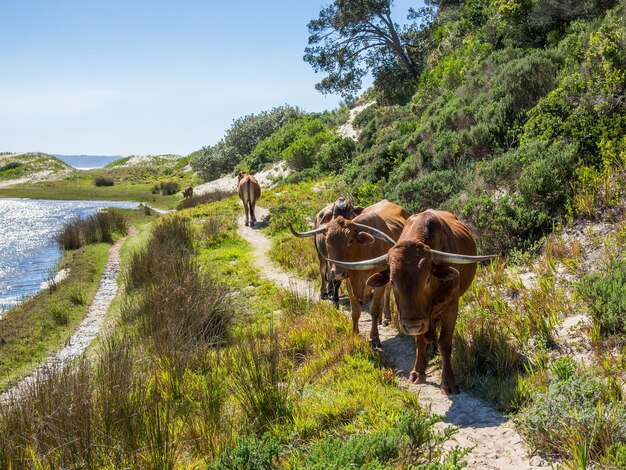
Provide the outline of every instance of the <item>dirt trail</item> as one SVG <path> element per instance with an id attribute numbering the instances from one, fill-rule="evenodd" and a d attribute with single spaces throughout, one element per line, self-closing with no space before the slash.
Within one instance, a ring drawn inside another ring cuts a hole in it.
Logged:
<path id="1" fill-rule="evenodd" d="M 547 462 L 538 457 L 530 458 L 520 436 L 506 417 L 496 411 L 485 401 L 464 393 L 449 398 L 439 391 L 440 373 L 437 366 L 431 366 L 428 371 L 429 376 L 426 384 L 410 384 L 407 379 L 408 375 L 412 368 L 415 355 L 414 339 L 399 334 L 394 328 L 380 326 L 379 332 L 383 348 L 383 356 L 396 370 L 401 379 L 401 385 L 418 394 L 422 403 L 430 408 L 432 412 L 443 416 L 443 422 L 438 425 L 444 427 L 451 425 L 457 427 L 458 431 L 448 443 L 449 448 L 457 446 L 474 448 L 466 458 L 469 469 L 529 469 L 550 467 Z M 313 284 L 284 271 L 270 260 L 268 253 L 271 244 L 269 239 L 255 228 L 246 227 L 243 215 L 238 221 L 238 233 L 251 244 L 254 250 L 254 266 L 260 270 L 265 278 L 274 282 L 284 288 L 311 297 L 316 297 L 316 289 Z M 364 311 L 360 321 L 361 334 L 369 336 L 371 317 Z M 268 211 L 257 206 L 256 211 L 257 217 L 260 221 L 267 216 Z"/>
<path id="2" fill-rule="evenodd" d="M 13 387 L 4 393 L 0 395 L 0 403 L 19 393 L 33 384 L 50 369 L 64 368 L 83 353 L 99 332 L 108 309 L 118 290 L 117 280 L 121 269 L 120 250 L 125 240 L 129 237 L 136 235 L 137 231 L 135 227 L 131 225 L 126 236 L 119 239 L 110 247 L 108 260 L 97 291 L 90 306 L 87 314 L 66 344 L 64 348 L 41 364 L 28 376 L 24 378 Z"/>

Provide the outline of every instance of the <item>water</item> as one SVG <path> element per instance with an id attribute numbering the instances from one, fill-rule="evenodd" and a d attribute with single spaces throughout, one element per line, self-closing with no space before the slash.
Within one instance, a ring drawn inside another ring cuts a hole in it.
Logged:
<path id="1" fill-rule="evenodd" d="M 112 162 L 123 157 L 120 156 L 105 156 L 83 155 L 55 155 L 55 157 L 77 169 L 83 170 L 97 168 L 101 168 Z"/>
<path id="2" fill-rule="evenodd" d="M 62 254 L 62 250 L 57 245 L 56 236 L 66 223 L 77 218 L 84 218 L 95 213 L 98 209 L 106 207 L 129 208 L 136 208 L 139 204 L 130 202 L 96 201 L 66 201 L 0 198 L 0 314 L 20 303 L 25 298 L 38 292 L 51 277 L 54 269 Z"/>

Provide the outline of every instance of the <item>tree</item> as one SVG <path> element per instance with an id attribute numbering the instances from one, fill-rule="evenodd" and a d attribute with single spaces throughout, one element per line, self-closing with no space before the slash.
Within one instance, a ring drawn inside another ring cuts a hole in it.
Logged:
<path id="1" fill-rule="evenodd" d="M 419 77 L 421 66 L 420 55 L 414 52 L 421 50 L 413 43 L 420 26 L 417 20 L 426 18 L 433 10 L 424 8 L 419 12 L 413 11 L 409 18 L 414 22 L 401 28 L 391 19 L 391 10 L 394 0 L 336 0 L 330 5 L 320 11 L 319 17 L 308 24 L 309 36 L 308 46 L 305 50 L 304 60 L 310 64 L 316 72 L 323 72 L 327 74 L 315 87 L 324 94 L 334 92 L 341 94 L 345 98 L 349 99 L 361 89 L 362 78 L 370 71 L 376 76 L 376 71 L 388 71 L 390 62 L 400 65 L 409 78 L 414 80 Z"/>

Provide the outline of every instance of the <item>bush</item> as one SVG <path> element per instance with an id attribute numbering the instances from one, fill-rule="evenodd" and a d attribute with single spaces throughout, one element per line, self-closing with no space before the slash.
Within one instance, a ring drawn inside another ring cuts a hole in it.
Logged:
<path id="1" fill-rule="evenodd" d="M 152 192 L 154 194 L 160 192 L 162 195 L 167 196 L 175 194 L 179 192 L 180 188 L 179 183 L 175 182 L 162 182 L 159 184 L 154 186 Z"/>
<path id="2" fill-rule="evenodd" d="M 7 171 L 16 169 L 22 166 L 23 166 L 23 164 L 18 162 L 10 162 L 2 166 L 0 166 L 0 173 Z"/>
<path id="3" fill-rule="evenodd" d="M 117 232 L 125 234 L 127 229 L 125 216 L 121 212 L 114 210 L 109 210 L 107 211 L 101 211 L 85 219 L 72 221 L 64 227 L 57 237 L 58 244 L 65 250 L 72 250 L 77 249 L 86 244 L 101 243 L 111 243 L 113 240 L 113 233 Z"/>
<path id="4" fill-rule="evenodd" d="M 445 207 L 444 203 L 463 189 L 463 177 L 464 175 L 462 170 L 445 170 L 443 171 L 435 171 L 427 174 L 416 179 L 407 181 L 399 184 L 392 193 L 392 197 L 410 213 L 414 213 L 423 211 L 429 208 L 440 209 Z"/>
<path id="5" fill-rule="evenodd" d="M 530 404 L 518 415 L 517 419 L 520 429 L 535 449 L 565 458 L 572 468 L 595 468 L 599 462 L 615 459 L 618 455 L 617 448 L 626 441 L 626 408 L 621 401 L 613 402 L 604 384 L 598 379 L 591 376 L 571 363 L 566 367 L 561 363 L 553 367 L 553 375 L 546 389 L 534 389 L 531 395 Z"/>
<path id="6" fill-rule="evenodd" d="M 600 332 L 604 335 L 626 334 L 626 257 L 612 262 L 606 271 L 592 273 L 584 276 L 578 286 L 578 292 L 587 303 L 590 309 L 593 322 L 600 326 Z"/>
<path id="7" fill-rule="evenodd" d="M 110 177 L 99 176 L 94 178 L 94 182 L 95 186 L 100 187 L 102 187 L 113 186 L 115 183 L 114 179 Z"/>

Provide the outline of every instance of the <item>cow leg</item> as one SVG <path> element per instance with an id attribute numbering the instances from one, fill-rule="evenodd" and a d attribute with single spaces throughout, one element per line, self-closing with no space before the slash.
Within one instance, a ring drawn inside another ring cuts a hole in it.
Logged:
<path id="1" fill-rule="evenodd" d="M 442 374 L 441 389 L 443 393 L 450 394 L 459 394 L 459 389 L 456 384 L 454 375 L 451 364 L 451 355 L 453 336 L 458 310 L 458 304 L 454 306 L 454 311 L 449 313 L 448 318 L 442 320 L 440 335 L 438 343 L 439 352 L 442 358 Z"/>
<path id="2" fill-rule="evenodd" d="M 329 298 L 328 286 L 329 286 L 331 281 L 329 278 L 329 269 L 328 264 L 326 260 L 320 256 L 318 251 L 318 256 L 321 279 L 320 297 L 323 301 Z"/>
<path id="3" fill-rule="evenodd" d="M 387 326 L 391 323 L 390 304 L 391 286 L 389 283 L 385 288 L 384 300 L 383 309 L 384 318 L 382 321 L 383 326 Z"/>
<path id="4" fill-rule="evenodd" d="M 353 335 L 359 335 L 359 321 L 361 313 L 360 306 L 358 299 L 354 295 L 349 279 L 346 283 L 349 295 L 353 328 Z"/>
<path id="5" fill-rule="evenodd" d="M 250 201 L 251 222 L 251 226 L 254 225 L 257 221 L 255 215 L 255 202 Z"/>
<path id="6" fill-rule="evenodd" d="M 341 284 L 341 281 L 339 281 L 331 280 L 330 283 L 332 296 L 333 298 L 333 302 L 336 308 L 339 308 L 339 292 Z"/>
<path id="7" fill-rule="evenodd" d="M 249 207 L 247 201 L 244 199 L 242 199 L 243 205 L 244 205 L 245 217 L 245 226 L 249 226 Z"/>
<path id="8" fill-rule="evenodd" d="M 381 348 L 382 346 L 379 336 L 378 327 L 381 315 L 381 309 L 385 293 L 386 288 L 374 288 L 374 294 L 373 299 L 370 306 L 370 313 L 372 320 L 371 328 L 370 333 L 370 337 L 372 341 L 372 346 L 375 348 Z"/>
<path id="9" fill-rule="evenodd" d="M 425 383 L 427 378 L 426 371 L 428 360 L 426 350 L 427 343 L 425 335 L 415 335 L 416 349 L 416 358 L 413 369 L 410 374 L 409 381 L 413 383 Z"/>

